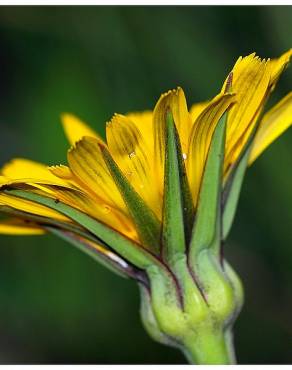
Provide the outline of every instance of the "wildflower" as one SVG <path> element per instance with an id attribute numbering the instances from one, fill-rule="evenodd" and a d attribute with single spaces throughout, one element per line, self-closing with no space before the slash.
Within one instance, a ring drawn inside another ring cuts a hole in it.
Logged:
<path id="1" fill-rule="evenodd" d="M 192 363 L 229 363 L 235 361 L 232 344 L 232 325 L 240 310 L 243 300 L 242 286 L 236 274 L 223 257 L 222 242 L 226 239 L 232 223 L 245 170 L 292 122 L 292 91 L 261 118 L 265 104 L 292 55 L 291 50 L 277 59 L 262 60 L 254 54 L 238 59 L 225 81 L 221 91 L 211 100 L 193 105 L 188 111 L 185 95 L 180 87 L 161 96 L 152 112 L 132 113 L 125 115 L 115 114 L 106 127 L 106 142 L 83 122 L 69 113 L 62 116 L 63 127 L 72 147 L 68 152 L 68 166 L 62 165 L 49 167 L 24 159 L 14 159 L 2 168 L 0 179 L 0 212 L 9 217 L 0 223 L 0 232 L 8 234 L 39 234 L 51 232 L 68 241 L 119 274 L 136 279 L 141 289 L 141 313 L 143 322 L 150 335 L 156 340 L 182 349 Z"/>

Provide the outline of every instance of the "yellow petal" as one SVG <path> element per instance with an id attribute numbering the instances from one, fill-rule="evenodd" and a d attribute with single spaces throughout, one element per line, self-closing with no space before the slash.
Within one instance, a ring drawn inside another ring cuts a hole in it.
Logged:
<path id="1" fill-rule="evenodd" d="M 291 126 L 292 122 L 292 92 L 287 95 L 270 110 L 265 114 L 260 124 L 259 128 L 255 137 L 249 159 L 249 164 L 253 163 L 258 156 L 275 140 L 287 129 Z"/>
<path id="2" fill-rule="evenodd" d="M 190 132 L 192 125 L 192 121 L 190 113 L 188 111 L 185 95 L 182 89 L 179 87 L 175 90 L 171 90 L 164 94 L 162 94 L 156 105 L 154 109 L 153 115 L 154 139 L 157 142 L 159 155 L 163 161 L 164 155 L 164 142 L 165 142 L 163 130 L 164 131 L 165 118 L 167 111 L 170 110 L 173 116 L 174 121 L 179 134 L 180 139 L 183 153 L 187 150 Z"/>
<path id="3" fill-rule="evenodd" d="M 127 210 L 119 191 L 110 173 L 104 160 L 99 146 L 99 142 L 96 138 L 88 137 L 84 137 L 83 139 L 77 142 L 75 146 L 70 149 L 68 153 L 68 161 L 70 168 L 79 181 L 83 188 L 99 199 L 103 199 L 106 203 L 127 213 Z"/>
<path id="4" fill-rule="evenodd" d="M 157 191 L 160 195 L 161 199 L 163 195 L 164 179 L 165 139 L 165 123 L 167 110 L 169 109 L 169 95 L 173 92 L 169 91 L 168 93 L 162 94 L 157 103 L 154 109 L 153 114 L 153 129 L 154 151 L 154 156 L 153 160 L 154 162 L 154 166 L 157 182 Z"/>
<path id="5" fill-rule="evenodd" d="M 179 135 L 181 143 L 182 152 L 186 154 L 188 146 L 189 138 L 192 126 L 192 121 L 191 116 L 188 110 L 187 104 L 184 92 L 182 88 L 178 87 L 174 92 L 175 93 L 170 94 L 171 98 L 170 103 L 170 107 Z"/>
<path id="6" fill-rule="evenodd" d="M 49 168 L 54 174 L 56 176 L 66 180 L 75 185 L 74 188 L 70 189 L 52 186 L 46 186 L 46 190 L 52 192 L 56 198 L 65 203 L 84 212 L 92 217 L 101 221 L 132 239 L 138 241 L 138 236 L 132 221 L 122 212 L 105 202 L 103 198 L 96 195 L 92 196 L 91 192 L 84 188 L 82 182 L 79 182 L 77 177 L 72 172 L 70 168 L 66 166 L 61 165 L 59 166 L 53 166 Z"/>
<path id="7" fill-rule="evenodd" d="M 193 124 L 201 113 L 207 107 L 210 102 L 211 101 L 203 101 L 205 102 L 201 102 L 193 104 L 190 109 L 190 112 L 192 124 L 193 126 Z"/>
<path id="8" fill-rule="evenodd" d="M 48 167 L 40 163 L 21 158 L 16 158 L 5 164 L 2 169 L 2 173 L 6 176 L 0 176 L 0 188 L 6 185 L 19 185 L 17 186 L 29 185 L 36 189 L 44 191 L 47 195 L 54 196 L 53 192 L 44 187 L 44 185 L 55 185 L 64 187 L 69 188 L 75 188 L 73 181 L 70 182 L 66 179 L 62 179 L 57 177 L 50 171 Z"/>
<path id="9" fill-rule="evenodd" d="M 56 185 L 48 183 L 43 184 L 31 183 L 30 185 L 35 189 L 31 190 L 35 193 L 54 198 L 67 204 L 74 208 L 78 209 L 95 218 L 105 223 L 114 229 L 123 233 L 130 238 L 138 242 L 138 237 L 132 222 L 120 211 L 111 207 L 101 199 L 93 198 L 90 193 L 85 193 L 84 190 L 60 185 Z M 5 205 L 21 211 L 61 221 L 71 222 L 68 218 L 51 209 L 30 201 L 15 197 L 0 192 L 0 205 Z M 19 186 L 28 184 L 29 182 L 22 183 L 24 182 L 21 180 L 8 180 L 4 176 L 0 176 L 0 185 L 17 185 Z"/>
<path id="10" fill-rule="evenodd" d="M 10 219 L 6 220 L 1 220 L 0 223 L 0 234 L 13 235 L 40 235 L 45 233 L 46 232 L 42 229 L 38 227 L 33 224 L 30 224 L 26 222 L 19 219 Z"/>
<path id="11" fill-rule="evenodd" d="M 149 155 L 147 144 L 138 127 L 126 116 L 116 114 L 106 126 L 106 133 L 109 150 L 111 154 L 121 170 L 135 189 L 159 218 L 161 215 L 161 209 L 162 205 L 157 192 L 153 191 L 156 187 L 156 180 L 152 165 L 153 161 L 153 157 Z"/>
<path id="12" fill-rule="evenodd" d="M 80 189 L 84 191 L 82 184 L 79 180 L 74 174 L 68 166 L 60 165 L 56 165 L 58 166 L 52 166 L 48 168 L 51 173 L 58 178 L 63 180 L 70 187 L 77 190 Z"/>
<path id="13" fill-rule="evenodd" d="M 39 190 L 47 194 L 42 194 L 42 195 L 54 197 L 54 191 L 48 189 L 50 189 L 51 188 L 45 186 L 47 185 L 64 187 L 65 188 L 70 189 L 69 185 L 56 184 L 56 181 L 52 182 L 48 180 L 38 180 L 29 178 L 13 179 L 8 178 L 4 176 L 0 176 L 0 190 L 5 187 L 14 185 L 19 188 L 22 188 L 27 189 L 29 184 L 29 186 L 31 191 L 34 192 L 39 193 Z"/>
<path id="14" fill-rule="evenodd" d="M 2 192 L 0 192 L 0 205 L 5 205 L 24 212 L 31 213 L 37 215 L 54 219 L 62 221 L 68 221 L 68 218 L 51 209 L 33 202 L 12 196 Z"/>
<path id="15" fill-rule="evenodd" d="M 271 90 L 273 90 L 275 85 L 277 82 L 280 76 L 285 69 L 289 63 L 290 59 L 292 55 L 292 49 L 290 49 L 278 58 L 273 59 L 272 58 L 270 62 L 271 70 L 271 78 L 270 82 Z"/>
<path id="16" fill-rule="evenodd" d="M 80 210 L 86 214 L 104 223 L 110 227 L 122 233 L 133 240 L 138 241 L 139 239 L 132 220 L 119 210 L 108 204 L 104 202 L 104 200 L 91 197 L 90 194 L 78 190 L 69 189 L 58 187 L 48 185 L 47 187 L 53 192 L 55 197 L 60 201 L 73 207 Z"/>
<path id="17" fill-rule="evenodd" d="M 63 126 L 64 131 L 68 140 L 71 145 L 73 145 L 83 137 L 88 136 L 100 139 L 101 140 L 100 136 L 85 123 L 75 116 L 71 114 L 67 113 L 63 113 L 61 117 L 61 121 Z"/>
<path id="18" fill-rule="evenodd" d="M 0 188 L 3 186 L 8 185 L 10 181 L 7 177 L 0 175 Z"/>
<path id="19" fill-rule="evenodd" d="M 58 165 L 56 166 L 51 166 L 48 168 L 51 173 L 55 176 L 62 179 L 69 180 L 73 180 L 73 174 L 69 167 L 62 165 Z"/>
<path id="20" fill-rule="evenodd" d="M 8 184 L 14 182 L 10 180 L 20 180 L 24 183 L 43 183 L 59 185 L 64 186 L 68 186 L 68 183 L 62 180 L 57 177 L 50 171 L 48 167 L 40 163 L 32 161 L 27 159 L 20 158 L 16 158 L 5 164 L 1 170 L 2 175 L 6 178 Z M 2 177 L 2 184 L 4 184 L 4 180 Z"/>
<path id="21" fill-rule="evenodd" d="M 231 163 L 235 162 L 238 156 L 248 139 L 255 124 L 255 117 L 264 104 L 270 81 L 270 74 L 269 61 L 262 60 L 253 54 L 243 58 L 240 57 L 233 68 L 232 92 L 236 94 L 236 103 L 230 110 L 228 114 L 227 132 L 226 139 L 225 166 L 225 170 L 229 167 Z M 222 91 L 225 90 L 227 79 L 226 78 Z"/>
<path id="22" fill-rule="evenodd" d="M 35 162 L 23 159 L 15 159 L 8 163 L 3 168 L 3 172 L 11 177 L 0 176 L 0 189 L 5 186 L 10 185 L 25 186 L 29 185 L 33 188 L 32 192 L 39 192 L 40 189 L 44 194 L 42 195 L 51 196 L 56 198 L 54 192 L 44 185 L 54 185 L 69 188 L 68 184 L 54 176 L 48 169 L 46 166 Z M 59 220 L 68 220 L 66 217 L 51 209 L 30 201 L 25 200 L 0 192 L 0 204 L 6 205 L 25 212 L 34 214 Z M 20 178 L 26 175 L 43 177 L 43 179 L 31 178 Z M 16 179 L 12 179 L 15 175 Z"/>
<path id="23" fill-rule="evenodd" d="M 155 175 L 157 179 L 158 190 L 161 195 L 163 191 L 164 169 L 165 145 L 165 125 L 166 115 L 169 109 L 171 111 L 180 139 L 183 155 L 186 156 L 192 124 L 191 116 L 188 111 L 185 96 L 183 91 L 180 87 L 175 90 L 171 90 L 164 94 L 162 94 L 155 107 L 153 113 L 153 124 L 154 138 L 155 156 L 154 160 L 155 164 Z"/>
<path id="24" fill-rule="evenodd" d="M 235 96 L 232 94 L 225 94 L 221 93 L 216 96 L 200 114 L 194 124 L 191 134 L 189 148 L 186 160 L 186 165 L 189 182 L 193 197 L 194 203 L 196 206 L 201 181 L 205 164 L 207 157 L 213 133 L 220 118 L 228 108 L 235 100 Z"/>
<path id="25" fill-rule="evenodd" d="M 149 151 L 149 157 L 153 158 L 154 154 L 154 150 L 153 129 L 153 115 L 152 111 L 144 111 L 142 112 L 135 112 L 127 113 L 126 116 L 135 125 L 136 125 L 141 134 L 143 138 L 143 145 L 147 146 L 147 151 Z"/>

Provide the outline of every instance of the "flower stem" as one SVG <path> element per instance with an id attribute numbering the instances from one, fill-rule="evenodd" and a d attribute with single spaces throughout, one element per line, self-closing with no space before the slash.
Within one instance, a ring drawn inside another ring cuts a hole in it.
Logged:
<path id="1" fill-rule="evenodd" d="M 195 333 L 184 340 L 184 348 L 183 350 L 189 362 L 193 364 L 209 365 L 216 364 L 233 364 L 236 362 L 233 348 L 232 333 L 227 331 L 225 334 L 220 331 L 218 332 L 204 331 L 199 334 Z"/>

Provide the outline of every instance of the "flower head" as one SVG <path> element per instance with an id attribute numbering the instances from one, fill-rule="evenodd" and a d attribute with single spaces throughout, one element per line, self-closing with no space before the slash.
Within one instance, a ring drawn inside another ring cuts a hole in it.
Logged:
<path id="1" fill-rule="evenodd" d="M 2 168 L 0 179 L 0 212 L 11 217 L 1 222 L 0 232 L 11 234 L 40 234 L 44 232 L 52 232 L 69 241 L 119 273 L 136 278 L 145 289 L 143 315 L 145 324 L 156 340 L 186 342 L 183 328 L 189 320 L 200 323 L 199 316 L 205 322 L 206 306 L 211 307 L 215 316 L 225 327 L 239 309 L 242 300 L 240 284 L 233 270 L 221 259 L 221 241 L 226 238 L 232 222 L 245 169 L 292 123 L 292 91 L 269 111 L 262 115 L 266 101 L 273 90 L 280 75 L 287 65 L 292 54 L 290 50 L 277 59 L 261 59 L 254 54 L 238 59 L 225 81 L 220 92 L 211 100 L 195 104 L 188 109 L 184 92 L 181 87 L 162 94 L 153 110 L 140 113 L 116 114 L 106 125 L 106 141 L 79 119 L 70 114 L 62 114 L 62 122 L 67 138 L 72 146 L 68 152 L 68 165 L 48 166 L 24 159 L 14 159 Z M 175 325 L 168 320 L 176 312 Z M 181 316 L 181 307 L 190 317 Z M 221 288 L 222 295 L 218 304 L 218 292 Z M 167 317 L 168 323 L 163 322 L 163 317 Z M 175 285 L 172 292 L 169 287 Z M 167 304 L 172 311 L 167 311 Z M 163 316 L 160 311 L 163 305 Z M 178 314 L 175 308 L 180 307 Z"/>

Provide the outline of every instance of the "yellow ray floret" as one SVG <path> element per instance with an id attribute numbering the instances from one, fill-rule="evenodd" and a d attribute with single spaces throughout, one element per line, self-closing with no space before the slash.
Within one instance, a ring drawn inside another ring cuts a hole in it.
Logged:
<path id="1" fill-rule="evenodd" d="M 147 147 L 149 159 L 154 157 L 153 132 L 153 128 L 152 111 L 144 111 L 142 112 L 134 112 L 128 113 L 127 112 L 126 117 L 130 119 L 133 124 L 138 128 L 143 138 L 144 142 Z"/>
<path id="2" fill-rule="evenodd" d="M 46 217 L 60 221 L 68 221 L 67 217 L 64 216 L 55 211 L 48 208 L 35 203 L 34 202 L 18 198 L 9 195 L 2 192 L 0 192 L 0 205 L 5 205 L 14 208 L 14 209 L 40 216 Z"/>
<path id="3" fill-rule="evenodd" d="M 16 219 L 1 220 L 0 223 L 0 234 L 13 235 L 41 235 L 45 233 L 45 231 L 41 228 L 36 225 L 32 224 L 30 224 L 22 220 L 15 218 Z"/>
<path id="4" fill-rule="evenodd" d="M 37 162 L 26 159 L 20 158 L 16 158 L 5 164 L 1 170 L 1 174 L 7 178 L 7 180 L 10 179 L 14 180 L 21 179 L 30 179 L 34 182 L 39 182 L 53 184 L 58 185 L 67 186 L 67 183 L 58 178 L 51 173 L 47 166 Z"/>
<path id="5" fill-rule="evenodd" d="M 286 52 L 287 53 L 282 54 L 279 58 L 271 59 L 270 63 L 271 73 L 270 86 L 271 90 L 273 90 L 280 76 L 284 70 L 288 65 L 292 56 L 292 49 L 291 49 Z"/>
<path id="6" fill-rule="evenodd" d="M 287 129 L 291 126 L 292 122 L 292 92 L 291 92 L 281 100 L 281 101 L 265 114 L 260 124 L 259 128 L 255 137 L 249 159 L 249 164 L 253 163 L 260 154 L 275 140 Z"/>
<path id="7" fill-rule="evenodd" d="M 227 180 L 233 165 L 236 163 L 252 134 L 256 129 L 249 160 L 249 165 L 279 136 L 292 124 L 292 91 L 259 120 L 267 99 L 290 60 L 292 53 L 291 49 L 276 59 L 261 60 L 255 53 L 238 59 L 225 81 L 220 93 L 210 100 L 195 104 L 188 108 L 185 95 L 181 87 L 161 95 L 153 111 L 129 113 L 125 115 L 115 114 L 106 127 L 106 142 L 92 129 L 80 119 L 68 113 L 62 114 L 62 124 L 68 140 L 72 146 L 68 153 L 68 166 L 56 166 L 48 167 L 32 161 L 18 158 L 5 165 L 0 173 L 0 204 L 8 206 L 25 212 L 47 217 L 69 223 L 67 218 L 49 208 L 11 196 L 3 192 L 1 188 L 13 184 L 20 187 L 24 184 L 31 186 L 31 191 L 55 198 L 99 220 L 130 238 L 139 242 L 138 234 L 126 205 L 106 163 L 100 148 L 100 144 L 107 148 L 120 170 L 128 181 L 161 222 L 164 193 L 164 170 L 166 133 L 165 124 L 167 114 L 171 112 L 179 137 L 188 179 L 195 207 L 196 207 L 202 179 L 211 141 L 216 127 L 224 112 L 228 112 L 225 148 L 223 184 Z M 0 227 L 0 232 L 14 229 L 16 233 L 41 233 L 37 226 L 13 225 L 14 221 Z"/>
<path id="8" fill-rule="evenodd" d="M 156 186 L 156 179 L 153 170 L 153 157 L 149 157 L 149 152 L 147 142 L 138 127 L 131 121 L 129 117 L 116 114 L 106 126 L 106 132 L 108 147 L 110 152 L 117 164 L 123 172 L 128 180 L 145 201 L 149 204 L 158 217 L 161 217 L 161 204 L 158 193 L 153 191 Z"/>
<path id="9" fill-rule="evenodd" d="M 270 79 L 270 74 L 269 61 L 262 60 L 255 56 L 255 54 L 252 54 L 244 58 L 239 58 L 232 71 L 233 73 L 232 92 L 236 94 L 236 102 L 230 110 L 228 114 L 227 130 L 226 137 L 225 169 L 229 167 L 230 164 L 235 162 L 243 146 L 244 146 L 248 139 L 255 123 L 254 118 L 263 105 L 268 88 Z M 223 89 L 225 89 L 225 82 Z"/>
<path id="10" fill-rule="evenodd" d="M 104 199 L 106 203 L 107 203 L 122 210 L 125 209 L 125 205 L 121 195 L 119 192 L 103 158 L 99 145 L 99 140 L 91 137 L 84 137 L 83 139 L 77 142 L 75 146 L 70 149 L 68 153 L 68 162 L 72 171 L 84 188 L 99 198 Z"/>
<path id="11" fill-rule="evenodd" d="M 232 106 L 236 99 L 235 95 L 227 93 L 228 94 L 221 93 L 212 100 L 203 110 L 194 123 L 191 134 L 188 151 L 186 159 L 187 171 L 194 202 L 195 206 L 197 202 L 200 185 L 205 164 L 207 157 L 209 148 L 214 131 L 219 120 L 225 111 Z"/>
<path id="12" fill-rule="evenodd" d="M 73 145 L 84 136 L 89 136 L 97 138 L 101 140 L 100 136 L 92 129 L 85 123 L 77 117 L 72 114 L 68 113 L 63 113 L 61 117 L 61 120 L 65 134 L 70 144 Z"/>

